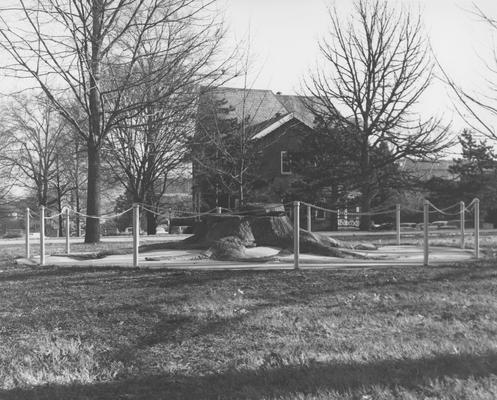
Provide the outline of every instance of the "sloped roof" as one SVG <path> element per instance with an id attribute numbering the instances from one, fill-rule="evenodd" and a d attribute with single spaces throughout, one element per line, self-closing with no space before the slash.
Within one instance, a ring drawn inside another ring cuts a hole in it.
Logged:
<path id="1" fill-rule="evenodd" d="M 271 120 L 270 123 L 265 124 L 265 127 L 256 131 L 254 129 L 254 134 L 251 139 L 260 139 L 268 135 L 273 132 L 278 128 L 290 122 L 299 123 L 303 124 L 308 127 L 311 127 L 302 120 L 302 119 L 293 113 L 289 113 L 279 118 Z M 259 123 L 258 128 L 260 124 Z"/>
<path id="2" fill-rule="evenodd" d="M 223 87 L 208 90 L 207 95 L 211 96 L 217 100 L 225 100 L 227 104 L 234 109 L 227 114 L 225 118 L 232 118 L 237 117 L 240 121 L 243 117 L 248 118 L 251 126 L 268 123 L 270 125 L 274 121 L 287 114 L 292 113 L 300 120 L 309 126 L 313 126 L 314 118 L 312 114 L 306 107 L 304 101 L 305 97 L 294 95 L 284 95 L 276 94 L 269 90 L 250 89 Z"/>
<path id="3" fill-rule="evenodd" d="M 279 101 L 285 108 L 289 112 L 293 113 L 295 116 L 309 126 L 314 126 L 314 121 L 315 117 L 309 110 L 306 106 L 305 102 L 306 98 L 304 96 L 290 95 L 278 95 L 277 93 L 276 97 Z"/>

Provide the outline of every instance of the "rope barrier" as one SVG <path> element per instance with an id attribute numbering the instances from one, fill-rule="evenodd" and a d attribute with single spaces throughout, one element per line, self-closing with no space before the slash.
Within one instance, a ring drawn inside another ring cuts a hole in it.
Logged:
<path id="1" fill-rule="evenodd" d="M 454 216 L 459 215 L 462 213 L 459 211 L 455 213 L 448 213 L 444 211 L 443 210 L 436 207 L 433 203 L 429 202 L 429 205 L 437 212 L 441 214 L 449 216 Z M 453 206 L 446 208 L 447 209 L 453 208 L 451 207 Z"/>
<path id="2" fill-rule="evenodd" d="M 144 206 L 141 206 L 142 209 L 153 214 L 157 216 L 161 216 L 161 214 Z"/>
<path id="3" fill-rule="evenodd" d="M 163 209 L 153 210 L 154 206 L 146 204 L 140 203 L 140 207 L 145 211 L 149 212 L 159 217 L 171 217 L 177 219 L 187 219 L 196 218 L 211 214 L 215 211 L 217 216 L 243 216 L 251 214 L 255 212 L 266 212 L 272 210 L 278 209 L 282 206 L 285 208 L 293 204 L 292 201 L 270 207 L 263 207 L 240 211 L 234 211 L 228 208 L 222 207 L 216 207 L 205 212 L 191 212 L 189 211 L 168 209 L 164 213 Z M 302 205 L 340 216 L 345 214 L 348 216 L 366 216 L 385 215 L 395 212 L 395 208 L 380 209 L 367 212 L 353 212 L 330 209 L 305 202 L 301 202 Z M 68 207 L 64 207 L 62 211 L 50 216 L 45 216 L 45 220 L 55 219 L 64 214 L 67 209 L 74 214 L 86 218 L 90 218 L 102 220 L 108 220 L 119 217 L 133 210 L 132 207 L 119 213 L 110 214 L 106 214 L 99 216 L 89 215 L 72 209 Z M 461 214 L 461 211 L 450 213 L 447 211 L 459 205 L 459 202 L 444 208 L 439 208 L 429 201 L 430 206 L 434 209 L 428 213 L 437 213 L 449 216 L 456 216 Z M 474 199 L 464 208 L 464 212 L 471 212 L 475 206 L 476 199 Z M 404 206 L 402 209 L 416 213 L 423 213 L 423 210 L 416 209 Z M 31 210 L 29 212 L 31 217 L 36 218 L 41 215 Z M 217 214 L 218 208 L 222 211 L 226 211 L 226 213 Z M 48 211 L 55 211 L 50 209 L 45 209 Z"/>
<path id="4" fill-rule="evenodd" d="M 64 208 L 62 211 L 54 215 L 49 216 L 45 216 L 46 221 L 47 220 L 51 219 L 55 219 L 64 214 L 65 210 Z"/>
<path id="5" fill-rule="evenodd" d="M 83 217 L 88 218 L 103 220 L 107 220 L 115 218 L 123 215 L 134 209 L 130 208 L 120 213 L 114 214 L 107 214 L 99 216 L 94 216 L 85 214 L 71 209 L 71 212 L 74 214 L 79 215 Z"/>
<path id="6" fill-rule="evenodd" d="M 314 208 L 318 210 L 335 214 L 338 214 L 339 212 L 338 210 L 326 209 L 328 208 L 318 206 L 304 202 L 301 202 L 302 205 L 306 205 L 305 206 Z"/>

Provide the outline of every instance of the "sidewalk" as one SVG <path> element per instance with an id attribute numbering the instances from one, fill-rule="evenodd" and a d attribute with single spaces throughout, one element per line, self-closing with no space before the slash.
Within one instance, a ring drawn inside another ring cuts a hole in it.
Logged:
<path id="1" fill-rule="evenodd" d="M 217 261 L 205 258 L 200 250 L 160 250 L 139 254 L 139 267 L 150 268 L 164 268 L 194 270 L 218 270 L 223 269 L 248 270 L 294 269 L 294 254 L 278 256 L 276 261 L 262 262 Z M 326 269 L 388 267 L 397 266 L 402 267 L 423 265 L 423 248 L 414 246 L 386 246 L 374 251 L 360 251 L 361 254 L 375 258 L 365 260 L 361 259 L 329 257 L 307 254 L 300 254 L 299 263 L 302 269 Z M 69 256 L 47 255 L 45 265 L 64 266 L 86 266 L 101 267 L 116 266 L 133 268 L 133 261 L 131 253 L 123 255 L 112 255 L 97 259 L 80 259 Z M 474 255 L 474 251 L 445 247 L 430 247 L 429 264 L 434 265 L 459 262 L 471 260 Z M 255 257 L 276 255 L 276 249 L 264 248 L 248 249 L 249 256 Z M 38 256 L 31 259 L 17 259 L 18 263 L 23 264 L 36 265 L 40 262 Z"/>

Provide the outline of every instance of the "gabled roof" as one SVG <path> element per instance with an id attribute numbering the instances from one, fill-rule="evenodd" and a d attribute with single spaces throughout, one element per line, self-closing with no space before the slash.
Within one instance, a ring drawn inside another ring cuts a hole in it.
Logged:
<path id="1" fill-rule="evenodd" d="M 252 136 L 252 139 L 260 139 L 266 136 L 281 126 L 290 121 L 294 120 L 303 124 L 311 128 L 313 128 L 307 124 L 299 117 L 293 113 L 289 113 L 275 120 L 270 124 L 267 125 L 264 129 L 260 130 Z"/>
<path id="2" fill-rule="evenodd" d="M 232 108 L 229 112 L 223 115 L 224 118 L 236 118 L 241 121 L 244 118 L 248 119 L 251 131 L 253 132 L 254 138 L 259 138 L 263 137 L 278 127 L 294 118 L 298 121 L 312 128 L 314 125 L 314 116 L 305 106 L 305 97 L 294 95 L 287 95 L 275 94 L 271 90 L 245 89 L 225 87 L 219 87 L 208 91 L 205 95 L 210 96 L 216 100 L 224 100 L 228 106 Z"/>

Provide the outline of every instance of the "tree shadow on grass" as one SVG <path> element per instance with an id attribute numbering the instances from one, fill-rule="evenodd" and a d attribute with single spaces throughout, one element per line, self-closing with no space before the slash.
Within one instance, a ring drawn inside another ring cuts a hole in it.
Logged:
<path id="1" fill-rule="evenodd" d="M 150 276 L 152 280 L 158 275 L 162 275 L 170 279 L 164 284 L 168 286 L 176 284 L 180 285 L 184 284 L 199 283 L 205 283 L 209 281 L 229 278 L 236 272 L 226 271 L 197 271 L 193 273 L 190 271 L 180 271 L 165 267 L 157 267 L 151 268 L 143 267 L 137 268 L 117 266 L 72 266 L 68 267 L 54 266 L 30 267 L 0 273 L 0 282 L 24 281 L 41 279 L 46 278 L 60 278 L 84 275 L 93 275 L 98 276 L 98 274 L 107 273 L 125 274 L 139 276 Z"/>
<path id="2" fill-rule="evenodd" d="M 342 394 L 382 387 L 394 389 L 402 388 L 419 391 L 437 380 L 448 378 L 465 379 L 471 377 L 478 378 L 497 373 L 497 355 L 494 351 L 481 355 L 468 354 L 460 355 L 439 354 L 431 358 L 392 360 L 384 360 L 368 363 L 353 362 L 349 363 L 324 363 L 312 362 L 308 365 L 279 365 L 263 366 L 257 370 L 240 370 L 201 376 L 192 376 L 173 374 L 135 377 L 109 382 L 104 382 L 85 385 L 80 384 L 68 385 L 51 385 L 29 388 L 0 391 L 0 398 L 6 400 L 33 399 L 72 399 L 76 400 L 91 399 L 141 399 L 145 400 L 166 399 L 255 399 L 290 396 L 299 393 L 312 394 L 332 392 Z"/>

